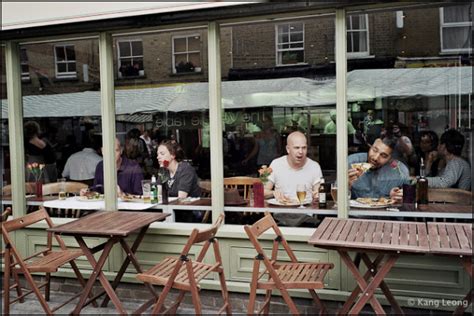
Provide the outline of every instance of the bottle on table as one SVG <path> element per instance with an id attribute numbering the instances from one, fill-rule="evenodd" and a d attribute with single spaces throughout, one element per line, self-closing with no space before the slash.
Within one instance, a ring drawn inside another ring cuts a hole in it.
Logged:
<path id="1" fill-rule="evenodd" d="M 420 171 L 420 175 L 418 179 L 417 178 L 416 189 L 416 197 L 417 207 L 420 208 L 426 207 L 429 201 L 428 196 L 428 181 L 425 176 L 425 168 L 423 158 L 421 158 Z"/>
<path id="2" fill-rule="evenodd" d="M 324 178 L 321 178 L 321 179 L 318 192 L 319 199 L 319 203 L 318 207 L 321 209 L 323 209 L 327 208 L 326 189 L 325 182 Z"/>
<path id="3" fill-rule="evenodd" d="M 158 203 L 158 189 L 155 175 L 152 175 L 151 180 L 151 203 L 155 204 Z"/>

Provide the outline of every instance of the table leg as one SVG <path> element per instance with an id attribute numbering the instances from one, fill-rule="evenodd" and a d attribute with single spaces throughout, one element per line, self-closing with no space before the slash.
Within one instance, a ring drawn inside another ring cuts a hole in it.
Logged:
<path id="1" fill-rule="evenodd" d="M 397 301 L 395 299 L 389 288 L 386 283 L 382 280 L 380 284 L 380 289 L 381 287 L 382 291 L 391 305 L 395 310 L 396 315 L 404 315 L 404 313 Z M 371 261 L 367 254 L 363 253 L 361 255 L 362 259 L 367 267 L 369 272 L 371 272 L 372 276 L 375 277 L 378 271 L 378 263 L 374 262 L 371 262 Z"/>
<path id="2" fill-rule="evenodd" d="M 471 289 L 463 299 L 463 303 L 465 300 L 467 303 L 464 307 L 461 303 L 453 313 L 453 315 L 462 315 L 466 309 L 472 302 L 472 298 L 474 294 L 472 287 Z M 472 257 L 462 257 L 461 260 L 463 266 L 466 271 L 472 280 Z"/>
<path id="3" fill-rule="evenodd" d="M 341 258 L 345 263 L 353 275 L 357 282 L 359 289 L 365 291 L 361 294 L 363 295 L 359 300 L 359 301 L 356 305 L 365 297 L 367 298 L 362 306 L 362 308 L 369 299 L 370 303 L 377 315 L 385 315 L 385 311 L 383 309 L 381 305 L 373 294 L 374 289 L 371 293 L 367 291 L 368 285 L 365 279 L 361 276 L 360 272 L 352 260 L 347 252 L 348 251 L 338 250 L 338 252 Z M 344 305 L 342 310 L 347 310 L 353 304 L 348 301 Z M 349 314 L 358 314 L 358 312 L 353 312 L 353 311 Z M 358 291 L 357 288 L 353 291 Z"/>
<path id="4" fill-rule="evenodd" d="M 354 289 L 341 310 L 337 313 L 340 315 L 346 315 L 349 311 L 350 307 L 351 307 L 362 290 L 359 286 L 355 286 L 357 287 Z M 378 264 L 382 261 L 384 256 L 382 255 L 378 255 L 374 261 L 374 265 L 378 266 Z M 371 273 L 371 271 L 367 270 L 363 277 L 366 282 L 370 279 Z M 354 263 L 356 267 L 358 267 L 360 262 L 360 254 L 358 253 L 355 258 Z"/>
<path id="5" fill-rule="evenodd" d="M 149 226 L 149 225 L 142 228 L 138 234 L 131 248 L 128 245 L 123 238 L 119 240 L 122 247 L 127 255 L 123 262 L 121 267 L 118 272 L 112 284 L 112 288 L 115 290 L 120 283 L 121 279 L 131 261 L 134 266 L 138 274 L 143 272 L 140 266 L 136 257 L 135 254 L 139 246 L 142 241 Z M 158 295 L 151 284 L 145 283 L 146 286 L 153 295 L 158 299 Z M 100 307 L 106 307 L 110 299 L 109 297 L 105 297 Z"/>
<path id="6" fill-rule="evenodd" d="M 349 313 L 350 315 L 358 314 L 362 309 L 369 299 L 373 298 L 378 302 L 375 298 L 374 292 L 394 265 L 397 259 L 398 259 L 398 255 L 390 254 L 382 267 L 373 278 L 371 282 L 366 286 L 359 300 L 353 307 Z M 385 314 L 385 313 L 382 308 L 382 313 Z M 376 309 L 377 316 L 379 313 Z"/>
<path id="7" fill-rule="evenodd" d="M 79 314 L 81 310 L 84 306 L 87 299 L 97 278 L 98 278 L 101 284 L 108 295 L 112 300 L 118 312 L 122 315 L 126 315 L 127 313 L 107 279 L 103 273 L 102 270 L 106 260 L 108 257 L 113 246 L 120 239 L 116 237 L 111 238 L 107 241 L 102 253 L 98 261 L 96 261 L 91 251 L 81 236 L 75 236 L 76 240 L 84 253 L 89 262 L 93 268 L 93 271 L 87 283 L 83 293 L 77 305 L 72 314 Z"/>

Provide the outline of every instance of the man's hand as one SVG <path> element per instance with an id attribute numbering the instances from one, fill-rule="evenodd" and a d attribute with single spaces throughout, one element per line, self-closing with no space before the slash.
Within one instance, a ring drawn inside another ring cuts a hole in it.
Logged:
<path id="1" fill-rule="evenodd" d="M 393 188 L 392 189 L 390 192 L 390 198 L 397 203 L 401 203 L 403 198 L 403 190 L 397 187 Z"/>
<path id="2" fill-rule="evenodd" d="M 349 188 L 351 188 L 354 182 L 358 180 L 359 177 L 363 174 L 363 170 L 351 169 L 348 170 Z"/>
<path id="3" fill-rule="evenodd" d="M 79 195 L 82 196 L 87 196 L 85 195 L 89 192 L 89 188 L 84 188 L 80 189 Z"/>
<path id="4" fill-rule="evenodd" d="M 275 190 L 274 189 L 273 194 L 276 200 L 282 203 L 287 203 L 291 202 L 291 198 L 290 198 L 282 193 L 284 192 L 278 191 L 280 190 Z"/>

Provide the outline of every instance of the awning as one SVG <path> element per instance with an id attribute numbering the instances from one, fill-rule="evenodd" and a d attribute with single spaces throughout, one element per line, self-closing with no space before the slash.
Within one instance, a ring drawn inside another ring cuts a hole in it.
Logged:
<path id="1" fill-rule="evenodd" d="M 369 101 L 378 98 L 402 98 L 423 96 L 428 97 L 451 95 L 465 95 L 472 94 L 472 67 L 447 67 L 438 68 L 354 70 L 348 73 L 348 102 Z M 336 84 L 335 79 L 321 81 L 304 78 L 285 78 L 283 79 L 228 81 L 222 82 L 222 101 L 225 109 L 236 109 L 268 106 L 275 107 L 295 107 L 324 106 L 336 104 Z M 128 114 L 172 111 L 172 112 L 205 110 L 209 108 L 208 95 L 208 83 L 191 83 L 187 84 L 161 87 L 116 90 L 116 115 Z M 100 116 L 100 91 L 87 91 L 86 92 L 27 96 L 23 97 L 24 117 L 46 117 Z M 2 118 L 7 118 L 7 100 L 2 100 Z"/>

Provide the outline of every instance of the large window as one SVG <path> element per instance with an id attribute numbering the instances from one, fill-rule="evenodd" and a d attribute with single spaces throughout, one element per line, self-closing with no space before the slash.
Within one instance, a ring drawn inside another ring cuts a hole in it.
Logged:
<path id="1" fill-rule="evenodd" d="M 172 42 L 173 40 L 173 73 L 197 72 L 201 72 L 201 39 L 199 34 L 193 34 L 195 35 L 179 36 L 173 37 Z"/>
<path id="2" fill-rule="evenodd" d="M 143 50 L 143 44 L 141 39 L 139 40 L 122 40 L 118 41 L 118 74 L 119 78 L 130 77 L 135 77 L 144 76 L 144 66 L 143 61 L 144 57 Z"/>
<path id="3" fill-rule="evenodd" d="M 56 45 L 54 48 L 55 55 L 56 73 L 56 78 L 74 78 L 77 76 L 76 67 L 76 59 L 75 46 L 69 44 L 67 45 Z"/>
<path id="4" fill-rule="evenodd" d="M 472 19 L 471 12 L 472 2 L 470 5 L 456 6 L 452 6 L 441 8 L 440 7 L 441 30 L 441 52 L 470 52 L 471 48 L 472 24 Z"/>
<path id="5" fill-rule="evenodd" d="M 301 63 L 305 63 L 304 48 L 305 50 L 304 41 L 304 24 L 299 22 L 289 23 L 277 25 L 275 26 L 276 30 L 277 44 L 276 42 L 277 61 L 277 65 L 288 65 Z"/>
<path id="6" fill-rule="evenodd" d="M 363 14 L 361 15 L 353 15 L 347 16 L 346 20 L 347 34 L 347 52 L 349 57 L 354 57 L 369 56 L 369 42 L 368 19 L 368 14 Z"/>

